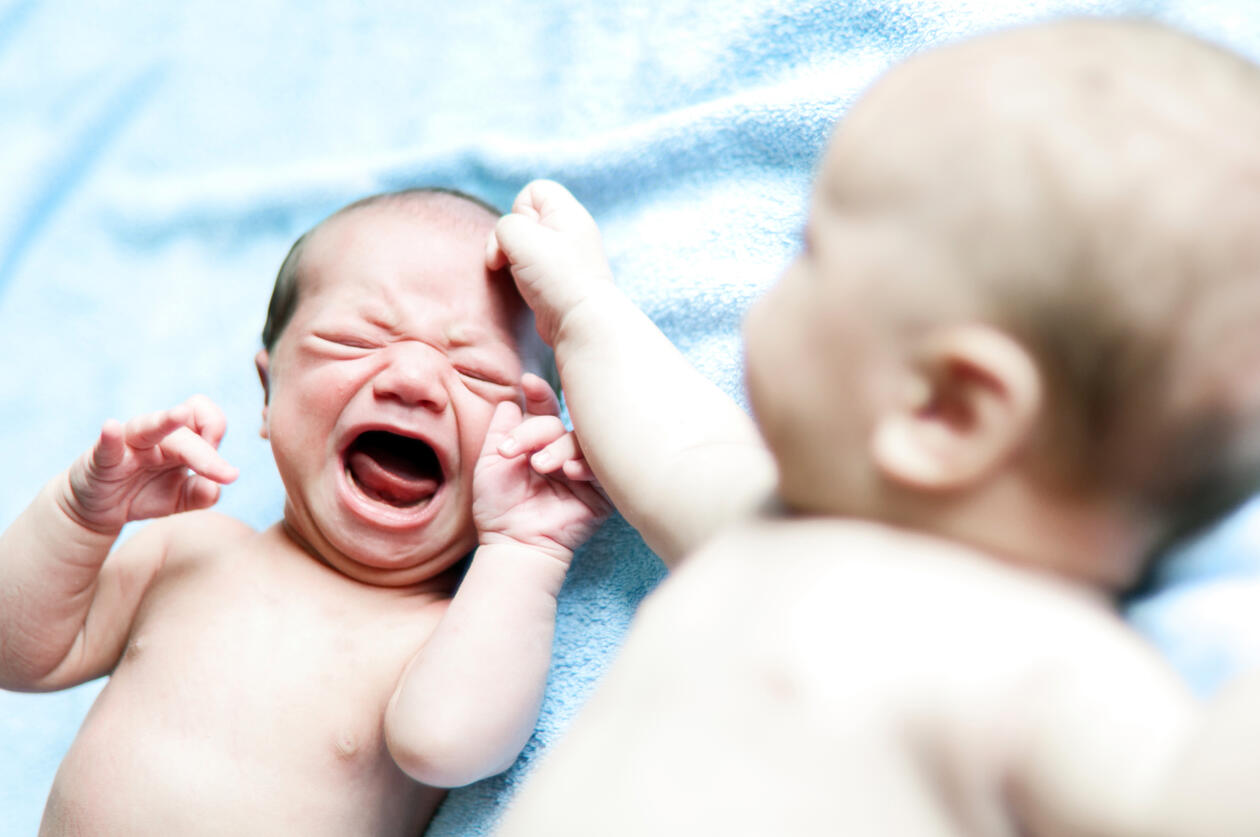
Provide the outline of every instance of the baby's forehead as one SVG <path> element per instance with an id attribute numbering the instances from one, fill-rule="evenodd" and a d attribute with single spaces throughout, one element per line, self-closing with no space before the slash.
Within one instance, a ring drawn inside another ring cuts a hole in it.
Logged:
<path id="1" fill-rule="evenodd" d="M 487 273 L 484 262 L 486 240 L 497 218 L 487 210 L 469 201 L 445 194 L 428 198 L 390 199 L 352 206 L 332 216 L 308 235 L 299 269 L 299 297 L 336 297 L 347 309 L 371 313 L 374 319 L 389 322 L 420 300 L 445 302 L 451 309 L 490 316 L 512 330 L 527 310 L 507 272 Z"/>

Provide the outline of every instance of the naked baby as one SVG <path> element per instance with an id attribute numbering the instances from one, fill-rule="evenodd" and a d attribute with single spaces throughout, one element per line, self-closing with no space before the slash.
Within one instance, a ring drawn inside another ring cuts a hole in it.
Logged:
<path id="1" fill-rule="evenodd" d="M 522 370 L 531 318 L 506 276 L 486 270 L 482 247 L 497 215 L 472 199 L 439 190 L 413 190 L 369 198 L 337 212 L 298 241 L 279 273 L 257 362 L 265 396 L 261 435 L 269 440 L 287 493 L 283 520 L 261 532 L 208 509 L 237 472 L 216 451 L 226 426 L 221 412 L 205 397 L 124 423 L 107 422 L 93 448 L 49 484 L 0 539 L 0 687 L 51 691 L 110 674 L 57 775 L 39 833 L 113 835 L 417 835 L 431 816 L 444 789 L 505 770 L 524 746 L 536 720 L 549 663 L 555 600 L 573 551 L 606 515 L 609 507 L 576 458 L 551 477 L 495 453 L 497 443 L 527 415 L 556 415 L 556 397 L 544 380 Z M 159 518 L 113 550 L 125 522 Z"/>
<path id="2" fill-rule="evenodd" d="M 1115 601 L 1137 582 L 1161 547 L 1243 500 L 1260 482 L 1260 67 L 1215 46 L 1147 22 L 1075 19 L 989 35 L 915 56 L 884 75 L 837 126 L 818 169 L 800 253 L 745 321 L 746 381 L 764 448 L 743 413 L 696 373 L 613 284 L 592 218 L 556 183 L 527 186 L 489 244 L 491 264 L 508 263 L 555 349 L 569 409 L 589 464 L 628 521 L 678 570 L 645 604 L 606 679 L 505 815 L 500 835 L 1110 835 L 1260 835 L 1260 671 L 1242 677 L 1211 702 L 1198 701 L 1157 653 L 1120 620 Z M 777 502 L 754 511 L 771 486 Z M 511 432 L 528 441 L 536 421 Z"/>

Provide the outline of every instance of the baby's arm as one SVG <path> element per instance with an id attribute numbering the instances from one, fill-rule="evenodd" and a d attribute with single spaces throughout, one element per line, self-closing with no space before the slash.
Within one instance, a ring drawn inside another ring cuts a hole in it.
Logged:
<path id="1" fill-rule="evenodd" d="M 1131 835 L 1138 837 L 1189 837 L 1260 834 L 1260 800 L 1254 787 L 1260 772 L 1260 671 L 1252 673 L 1225 687 L 1221 694 L 1204 704 L 1195 701 L 1171 672 L 1154 660 L 1149 648 L 1138 653 L 1112 656 L 1106 665 L 1088 666 L 1044 685 L 1036 697 L 1029 695 L 1022 710 L 1039 709 L 1011 785 L 1031 833 Z M 1095 651 L 1084 656 L 1102 659 Z"/>
<path id="2" fill-rule="evenodd" d="M 1090 644 L 1081 644 L 1071 663 L 1016 699 L 1013 711 L 1026 719 L 1010 786 L 1030 834 L 1084 834 L 1189 837 L 1260 834 L 1260 800 L 1254 787 L 1260 772 L 1260 672 L 1253 672 L 1226 686 L 1219 695 L 1205 702 L 1196 700 L 1176 674 L 1137 636 L 1094 636 Z"/>
<path id="3" fill-rule="evenodd" d="M 1256 781 L 1260 774 L 1260 671 L 1251 671 L 1229 683 L 1207 705 L 1190 743 L 1183 753 L 1163 795 L 1158 834 L 1162 837 L 1197 837 L 1201 835 L 1260 835 L 1260 796 L 1256 791 Z"/>
<path id="4" fill-rule="evenodd" d="M 753 422 L 729 396 L 695 370 L 651 321 L 613 283 L 595 222 L 582 206 L 559 184 L 538 180 L 521 191 L 510 214 L 501 219 L 489 246 L 488 263 L 493 267 L 509 264 L 521 292 L 536 314 L 540 334 L 554 349 L 569 410 L 587 460 L 619 511 L 640 533 L 670 567 L 723 526 L 754 511 L 773 490 L 776 470 Z"/>
<path id="5" fill-rule="evenodd" d="M 406 773 L 430 786 L 455 787 L 501 772 L 512 764 L 527 742 L 537 722 L 551 656 L 557 597 L 574 550 L 585 541 L 610 511 L 610 504 L 593 482 L 565 477 L 567 471 L 583 476 L 580 454 L 548 476 L 531 467 L 528 456 L 503 457 L 497 449 L 506 434 L 523 420 L 518 405 L 504 401 L 495 412 L 474 477 L 474 516 L 480 540 L 466 576 L 434 633 L 408 667 L 386 711 L 386 737 L 392 755 Z M 553 432 L 543 443 L 567 436 L 557 417 L 558 403 L 548 384 L 529 374 L 522 381 L 528 412 L 536 418 L 551 417 Z"/>
<path id="6" fill-rule="evenodd" d="M 1179 761 L 1196 728 L 1198 707 L 1182 683 L 1137 637 L 1124 639 L 1127 649 L 1102 636 L 1093 648 L 1081 648 L 1073 661 L 1013 698 L 1012 716 L 1023 719 L 1010 736 L 1016 743 L 1009 776 L 1003 777 L 1022 826 L 1031 834 L 1094 834 L 1121 837 L 1150 837 L 1161 826 Z"/>
<path id="7" fill-rule="evenodd" d="M 165 550 L 159 537 L 143 532 L 106 560 L 125 522 L 209 507 L 218 499 L 219 485 L 233 481 L 238 473 L 220 457 L 216 449 L 226 427 L 221 411 L 207 399 L 197 397 L 176 408 L 136 418 L 124 425 L 112 420 L 105 424 L 94 447 L 50 483 L 0 537 L 0 687 L 22 690 L 53 690 L 105 674 L 118 659 L 141 596 L 161 564 Z"/>

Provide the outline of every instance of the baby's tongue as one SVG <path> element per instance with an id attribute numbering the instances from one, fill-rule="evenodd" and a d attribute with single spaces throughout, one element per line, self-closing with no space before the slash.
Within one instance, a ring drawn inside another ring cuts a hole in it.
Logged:
<path id="1" fill-rule="evenodd" d="M 347 466 L 356 483 L 372 498 L 397 506 L 408 506 L 417 504 L 432 497 L 439 485 L 439 467 L 433 454 L 424 443 L 382 433 L 369 433 L 360 438 L 347 454 Z M 423 449 L 424 456 L 414 448 Z"/>

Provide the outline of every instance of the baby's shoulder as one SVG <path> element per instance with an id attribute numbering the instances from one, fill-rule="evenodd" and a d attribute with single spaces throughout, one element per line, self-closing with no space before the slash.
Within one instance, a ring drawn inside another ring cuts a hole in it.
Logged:
<path id="1" fill-rule="evenodd" d="M 139 528 L 122 546 L 119 552 L 155 552 L 161 554 L 164 564 L 202 557 L 208 553 L 221 552 L 256 536 L 257 532 L 250 526 L 236 518 L 211 510 L 202 510 L 173 515 L 148 522 Z"/>
<path id="2" fill-rule="evenodd" d="M 1121 659 L 1150 659 L 1151 651 L 1105 601 L 1070 584 L 1013 567 L 948 542 L 869 523 L 822 518 L 805 520 L 760 521 L 716 538 L 680 568 L 651 605 L 664 621 L 708 622 L 712 632 L 759 632 L 774 636 L 778 653 L 828 661 L 827 667 L 885 673 L 892 682 L 947 683 L 985 689 L 1047 671 L 1113 666 Z"/>

